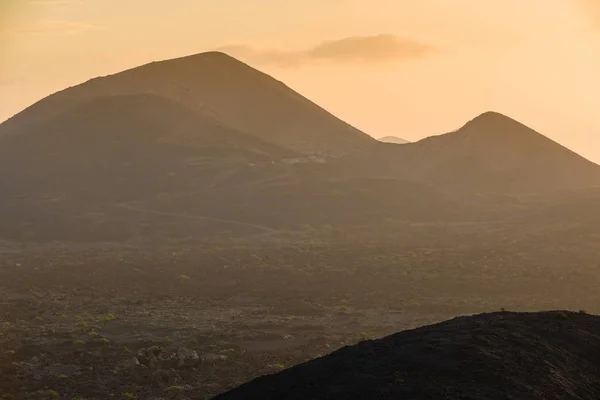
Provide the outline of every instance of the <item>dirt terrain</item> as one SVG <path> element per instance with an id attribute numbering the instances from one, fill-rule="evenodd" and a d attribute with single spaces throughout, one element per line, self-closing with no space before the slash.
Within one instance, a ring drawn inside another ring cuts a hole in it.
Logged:
<path id="1" fill-rule="evenodd" d="M 563 235 L 573 237 L 571 226 L 519 226 L 468 224 L 441 225 L 425 224 L 397 229 L 395 238 L 385 231 L 313 233 L 303 237 L 271 236 L 252 241 L 205 240 L 152 243 L 137 242 L 96 244 L 24 244 L 3 243 L 0 270 L 0 391 L 5 399 L 161 399 L 209 399 L 254 378 L 276 372 L 364 340 L 449 319 L 453 316 L 503 310 L 532 311 L 562 309 L 599 313 L 597 253 L 600 238 L 593 230 L 580 232 L 577 241 L 565 241 Z M 156 360 L 147 354 L 156 352 Z"/>

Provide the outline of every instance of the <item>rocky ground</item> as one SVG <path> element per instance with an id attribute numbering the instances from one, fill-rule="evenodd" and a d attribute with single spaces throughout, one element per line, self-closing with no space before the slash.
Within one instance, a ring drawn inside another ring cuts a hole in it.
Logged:
<path id="1" fill-rule="evenodd" d="M 506 309 L 528 311 L 563 308 L 598 312 L 597 236 L 559 246 L 549 240 L 538 241 L 500 231 L 495 237 L 464 232 L 454 237 L 433 232 L 398 239 L 354 242 L 327 239 L 298 242 L 240 243 L 168 243 L 153 248 L 112 244 L 88 246 L 52 245 L 28 248 L 4 244 L 0 269 L 0 399 L 209 399 L 262 375 L 271 374 L 362 341 L 437 322 L 456 316 Z"/>

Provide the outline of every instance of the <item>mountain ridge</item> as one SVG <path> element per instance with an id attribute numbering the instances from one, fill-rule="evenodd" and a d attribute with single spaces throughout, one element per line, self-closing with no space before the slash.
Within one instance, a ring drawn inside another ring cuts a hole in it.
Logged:
<path id="1" fill-rule="evenodd" d="M 373 138 L 344 122 L 274 78 L 224 53 L 212 51 L 173 59 L 149 63 L 113 74 L 88 80 L 83 83 L 60 91 L 37 102 L 0 125 L 0 133 L 17 129 L 19 124 L 34 119 L 44 119 L 59 112 L 67 112 L 74 104 L 87 98 L 111 95 L 148 93 L 162 96 L 177 101 L 203 115 L 218 119 L 233 128 L 297 151 L 311 154 L 325 152 L 341 153 L 356 151 L 377 142 Z"/>
<path id="2" fill-rule="evenodd" d="M 456 130 L 443 134 L 431 136 L 418 141 L 401 146 L 404 161 L 402 165 L 408 176 L 441 185 L 464 186 L 509 193 L 520 192 L 552 191 L 588 187 L 600 183 L 600 166 L 525 125 L 500 113 L 487 111 L 475 117 Z M 458 181 L 463 174 L 467 180 Z"/>
<path id="3" fill-rule="evenodd" d="M 210 216 L 249 227 L 253 224 L 291 232 L 306 224 L 345 226 L 364 224 L 383 224 L 385 220 L 452 221 L 485 218 L 490 208 L 511 207 L 518 196 L 592 187 L 600 181 L 599 167 L 514 120 L 497 113 L 483 113 L 456 131 L 399 146 L 380 142 L 355 129 L 267 75 L 221 53 L 208 53 L 150 64 L 92 80 L 43 99 L 0 126 L 0 178 L 6 183 L 0 194 L 2 233 L 12 238 L 37 237 L 44 240 L 61 234 L 71 239 L 98 238 L 120 240 L 149 233 L 140 228 L 150 216 L 140 212 L 134 215 L 131 210 L 152 211 L 156 217 L 153 234 L 168 236 L 225 232 L 219 227 L 175 222 L 169 215 L 195 214 L 197 221 L 207 221 Z M 487 195 L 508 197 L 504 203 L 482 201 Z M 100 223 L 81 224 L 90 220 L 90 215 L 104 215 Z M 473 208 L 481 210 L 475 217 Z"/>

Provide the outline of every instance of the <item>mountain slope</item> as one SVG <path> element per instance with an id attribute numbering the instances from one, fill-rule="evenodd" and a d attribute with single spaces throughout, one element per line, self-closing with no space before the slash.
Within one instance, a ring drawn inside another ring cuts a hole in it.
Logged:
<path id="1" fill-rule="evenodd" d="M 430 137 L 414 143 L 410 143 L 400 147 L 395 154 L 396 166 L 404 177 L 423 181 L 453 189 L 464 189 L 480 192 L 515 193 L 533 193 L 587 187 L 600 183 L 600 167 L 524 125 L 501 114 L 493 112 L 487 112 L 475 118 L 456 131 L 442 135 Z"/>
<path id="2" fill-rule="evenodd" d="M 325 163 L 306 162 L 290 165 L 285 160 L 307 159 L 295 151 L 269 143 L 223 124 L 216 118 L 196 112 L 175 101 L 152 94 L 133 94 L 90 98 L 52 116 L 30 120 L 0 137 L 0 178 L 3 184 L 0 194 L 0 239 L 18 240 L 117 241 L 154 238 L 158 240 L 225 234 L 229 236 L 257 236 L 299 229 L 303 226 L 378 224 L 389 218 L 441 219 L 453 214 L 456 205 L 419 183 L 390 180 L 341 178 L 332 161 Z"/>
<path id="3" fill-rule="evenodd" d="M 150 64 L 107 77 L 99 78 L 52 95 L 0 125 L 0 221 L 0 237 L 19 240 L 123 240 L 153 236 L 157 238 L 223 234 L 259 235 L 296 231 L 302 226 L 366 226 L 378 228 L 387 220 L 422 221 L 474 220 L 474 209 L 485 220 L 488 209 L 510 209 L 511 201 L 482 201 L 472 193 L 518 194 L 585 187 L 598 182 L 598 167 L 528 128 L 497 113 L 485 113 L 455 132 L 400 146 L 380 142 L 351 127 L 268 76 L 222 53 L 205 53 L 199 55 Z M 309 154 L 324 152 L 345 157 L 305 157 Z"/>
<path id="4" fill-rule="evenodd" d="M 52 116 L 65 112 L 88 100 L 111 95 L 155 94 L 178 102 L 200 114 L 212 117 L 231 127 L 275 144 L 306 153 L 341 153 L 355 151 L 375 143 L 374 139 L 335 117 L 273 78 L 223 53 L 210 52 L 176 59 L 152 63 L 109 76 L 93 79 L 83 84 L 61 91 L 37 103 L 0 126 L 0 135 L 22 129 L 30 124 L 41 123 Z"/>
<path id="5" fill-rule="evenodd" d="M 276 374 L 258 378 L 214 399 L 218 400 L 253 399 L 324 399 L 449 399 L 546 399 L 596 399 L 600 397 L 600 368 L 597 361 L 600 356 L 600 317 L 580 313 L 562 312 L 539 313 L 499 313 L 457 318 L 438 324 L 398 333 L 379 340 L 367 341 L 351 347 L 345 347 L 324 357 L 307 362 Z"/>
<path id="6" fill-rule="evenodd" d="M 261 170 L 246 172 L 249 164 L 271 165 L 275 160 L 299 155 L 293 151 L 281 148 L 222 125 L 217 121 L 201 116 L 178 103 L 155 95 L 110 96 L 89 100 L 53 117 L 29 124 L 25 130 L 0 137 L 0 178 L 2 182 L 0 216 L 3 222 L 0 234 L 20 238 L 20 232 L 30 232 L 32 237 L 47 238 L 84 237 L 83 229 L 101 230 L 108 227 L 107 235 L 100 235 L 106 240 L 118 240 L 145 220 L 115 211 L 115 206 L 126 202 L 196 194 L 198 203 L 202 203 L 202 194 L 221 181 L 243 173 L 247 182 L 264 179 L 265 172 Z M 99 225 L 89 219 L 100 219 Z"/>

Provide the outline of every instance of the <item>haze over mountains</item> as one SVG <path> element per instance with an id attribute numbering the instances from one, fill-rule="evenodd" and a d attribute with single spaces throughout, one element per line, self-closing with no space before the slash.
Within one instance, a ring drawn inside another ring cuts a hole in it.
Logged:
<path id="1" fill-rule="evenodd" d="M 378 139 L 379 141 L 387 143 L 402 144 L 410 143 L 408 142 L 410 141 L 394 136 L 386 136 Z"/>
<path id="2" fill-rule="evenodd" d="M 47 97 L 0 125 L 0 177 L 3 182 L 0 216 L 5 222 L 0 234 L 13 238 L 43 240 L 53 237 L 119 240 L 151 234 L 156 235 L 189 235 L 191 231 L 209 235 L 234 229 L 243 235 L 297 230 L 300 225 L 345 225 L 376 224 L 391 218 L 419 221 L 461 220 L 479 218 L 465 198 L 482 193 L 521 196 L 592 187 L 600 182 L 600 167 L 594 164 L 514 120 L 494 112 L 483 113 L 457 131 L 398 146 L 380 142 L 345 123 L 276 80 L 223 53 L 212 52 L 160 62 L 155 62 L 110 76 L 97 78 Z"/>
<path id="3" fill-rule="evenodd" d="M 331 151 L 335 152 L 352 149 L 375 142 L 372 138 L 333 116 L 275 79 L 221 52 L 209 52 L 161 62 L 155 62 L 110 76 L 93 79 L 85 83 L 50 96 L 9 121 L 7 129 L 21 130 L 24 124 L 42 123 L 45 119 L 70 110 L 74 106 L 87 100 L 114 95 L 155 94 L 178 102 L 206 118 L 214 118 L 234 128 L 279 145 L 310 153 Z"/>
<path id="4" fill-rule="evenodd" d="M 116 393 L 131 398 L 167 398 L 222 399 L 337 398 L 471 398 L 598 398 L 598 319 L 583 311 L 528 314 L 502 312 L 463 318 L 387 336 L 396 331 L 441 321 L 451 316 L 506 310 L 570 309 L 599 312 L 600 167 L 510 117 L 488 110 L 450 132 L 411 143 L 385 143 L 359 131 L 272 78 L 224 54 L 211 52 L 150 64 L 74 86 L 41 100 L 0 125 L 0 372 L 0 391 L 12 398 L 111 398 Z"/>
<path id="5" fill-rule="evenodd" d="M 456 131 L 446 134 L 427 138 L 413 144 L 402 146 L 404 166 L 409 172 L 410 178 L 427 181 L 437 185 L 447 185 L 472 189 L 484 192 L 513 193 L 535 193 L 586 187 L 599 182 L 598 166 L 518 122 L 497 112 L 487 112 L 478 116 Z"/>

